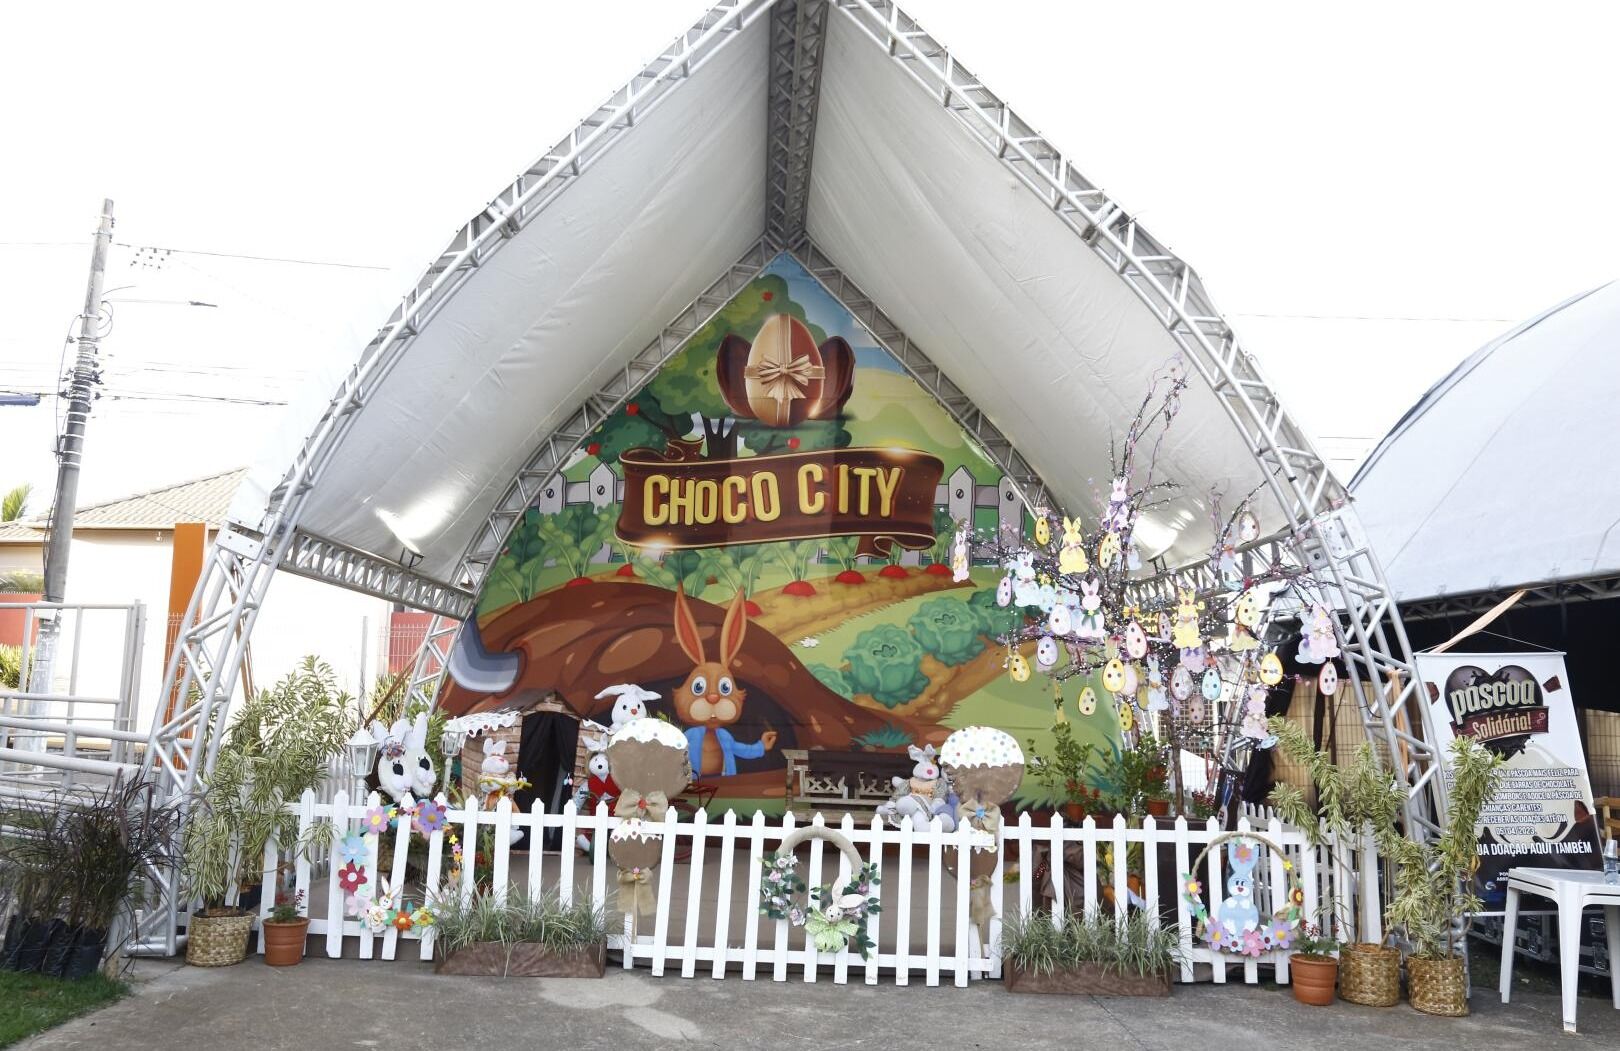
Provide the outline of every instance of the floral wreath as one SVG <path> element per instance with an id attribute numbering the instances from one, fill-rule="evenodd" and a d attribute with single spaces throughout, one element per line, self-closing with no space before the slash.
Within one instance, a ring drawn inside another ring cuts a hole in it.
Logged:
<path id="1" fill-rule="evenodd" d="M 762 864 L 760 913 L 770 918 L 805 927 L 817 952 L 835 952 L 845 947 L 852 937 L 862 958 L 869 959 L 877 946 L 867 931 L 870 916 L 882 910 L 873 888 L 880 880 L 876 863 L 864 863 L 850 841 L 839 833 L 816 824 L 795 831 L 785 836 L 778 850 L 767 856 Z M 796 872 L 795 846 L 809 839 L 823 839 L 833 843 L 850 862 L 851 875 L 835 884 L 820 885 L 809 892 L 807 903 L 799 904 L 795 898 L 808 888 Z"/>
<path id="2" fill-rule="evenodd" d="M 339 845 L 339 854 L 343 863 L 337 870 L 337 881 L 345 896 L 345 914 L 358 919 L 373 933 L 382 933 L 390 927 L 401 932 L 433 924 L 433 912 L 427 902 L 417 909 L 391 890 L 387 878 L 378 873 L 376 887 L 369 886 L 368 866 L 371 850 L 370 839 L 397 828 L 401 821 L 409 821 L 411 828 L 425 839 L 444 830 L 452 852 L 450 881 L 454 881 L 461 871 L 462 852 L 459 840 L 448 821 L 448 805 L 442 798 L 424 799 L 405 807 L 394 804 L 369 807 L 362 819 L 360 832 L 343 835 Z"/>
<path id="3" fill-rule="evenodd" d="M 1196 923 L 1197 934 L 1214 950 L 1258 957 L 1265 951 L 1291 948 L 1303 915 L 1304 890 L 1296 868 L 1277 845 L 1265 837 L 1251 832 L 1223 834 L 1212 838 L 1192 866 L 1194 874 L 1200 869 L 1208 852 L 1227 840 L 1238 840 L 1240 850 L 1254 850 L 1257 843 L 1268 847 L 1280 857 L 1287 884 L 1286 904 L 1256 929 L 1245 932 L 1229 930 L 1209 914 L 1202 897 L 1203 885 L 1193 873 L 1181 873 L 1183 896 Z"/>

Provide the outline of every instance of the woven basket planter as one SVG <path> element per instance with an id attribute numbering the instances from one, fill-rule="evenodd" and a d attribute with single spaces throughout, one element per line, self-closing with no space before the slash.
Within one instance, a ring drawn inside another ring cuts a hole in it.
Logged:
<path id="1" fill-rule="evenodd" d="M 1410 1004 L 1416 1009 L 1429 1014 L 1452 1017 L 1461 1017 L 1468 1015 L 1467 984 L 1463 957 L 1456 956 L 1440 959 L 1429 959 L 1413 956 L 1407 959 Z"/>
<path id="2" fill-rule="evenodd" d="M 1339 969 L 1339 996 L 1346 1001 L 1368 1006 L 1385 1007 L 1398 1003 L 1400 998 L 1400 952 L 1395 948 L 1373 943 L 1353 943 L 1341 947 Z"/>
<path id="3" fill-rule="evenodd" d="M 209 967 L 235 965 L 246 958 L 248 937 L 254 914 L 244 912 L 237 914 L 208 915 L 195 912 L 189 920 L 186 959 L 190 965 Z"/>
<path id="4" fill-rule="evenodd" d="M 1058 969 L 1046 974 L 1022 969 L 1009 958 L 1004 965 L 1004 984 L 1009 992 L 1020 993 L 1116 996 L 1169 996 L 1171 989 L 1171 974 L 1167 971 L 1160 974 L 1140 975 L 1110 971 L 1097 964 L 1085 963 L 1075 968 Z"/>

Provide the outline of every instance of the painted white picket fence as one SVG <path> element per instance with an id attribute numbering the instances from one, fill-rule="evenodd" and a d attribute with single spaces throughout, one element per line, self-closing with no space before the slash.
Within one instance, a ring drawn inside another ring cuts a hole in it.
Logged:
<path id="1" fill-rule="evenodd" d="M 1003 827 L 990 892 L 994 914 L 985 944 L 969 917 L 969 884 L 946 871 L 953 851 L 957 871 L 967 871 L 971 841 L 967 829 L 892 827 L 845 818 L 837 827 L 881 874 L 876 890 L 883 906 L 868 925 L 879 950 L 864 960 L 857 951 L 816 952 L 801 929 L 759 915 L 761 862 L 799 823 L 765 816 L 679 819 L 673 808 L 664 819 L 662 863 L 656 869 L 657 910 L 614 931 L 607 942 L 626 968 L 645 963 L 656 976 L 677 965 L 682 978 L 739 971 L 744 978 L 815 981 L 824 969 L 840 985 L 854 972 L 870 985 L 886 972 L 901 986 L 918 976 L 927 986 L 1001 976 L 1000 929 L 1008 908 L 1025 914 L 1040 904 L 1034 861 L 1037 846 L 1061 858 L 1067 844 L 1080 843 L 1085 901 L 1096 901 L 1099 880 L 1111 880 L 1116 914 L 1127 909 L 1126 867 L 1107 863 L 1140 843 L 1143 853 L 1141 896 L 1156 916 L 1161 902 L 1174 901 L 1185 957 L 1179 980 L 1194 982 L 1207 966 L 1214 981 L 1224 983 L 1233 967 L 1248 984 L 1258 982 L 1260 966 L 1271 965 L 1278 982 L 1288 981 L 1287 952 L 1272 952 L 1257 958 L 1227 956 L 1196 942 L 1180 879 L 1219 830 L 1213 821 L 1199 828 L 1182 819 L 1160 826 L 1149 817 L 1140 827 L 1065 824 L 1059 816 L 1037 826 L 1025 815 Z M 494 810 L 452 809 L 446 827 L 457 831 L 467 858 L 456 893 L 475 893 L 473 856 L 479 828 L 493 829 L 492 893 L 503 898 L 514 885 L 532 896 L 556 894 L 565 904 L 584 894 L 616 924 L 623 915 L 614 910 L 615 868 L 603 847 L 619 821 L 604 808 L 578 814 L 571 803 L 560 813 L 514 812 L 506 799 Z M 351 944 L 360 959 L 394 959 L 412 941 L 421 960 L 432 959 L 432 927 L 375 934 L 345 914 L 338 863 L 313 864 L 307 851 L 270 842 L 264 860 L 267 875 L 289 865 L 314 935 L 335 959 Z M 1302 878 L 1307 916 L 1331 900 L 1354 933 L 1376 940 L 1380 922 L 1375 880 L 1355 877 L 1375 861 L 1364 847 L 1311 849 L 1305 835 L 1274 820 L 1253 830 L 1280 844 Z M 329 821 L 335 842 L 360 824 L 379 796 L 355 805 L 340 791 L 329 803 L 308 792 L 296 805 L 302 844 L 315 837 L 311 827 Z M 811 888 L 848 875 L 848 861 L 838 849 L 812 838 L 802 876 Z M 438 887 L 451 862 L 443 829 L 426 838 L 424 877 L 403 896 L 420 904 L 424 887 Z M 403 819 L 394 831 L 393 870 L 382 874 L 396 891 L 405 886 L 407 849 L 422 858 L 424 840 Z M 564 848 L 559 854 L 509 849 L 513 828 L 530 829 L 530 843 L 539 844 L 545 829 L 560 829 Z M 1198 877 L 1213 891 L 1212 914 L 1222 897 L 1224 857 L 1211 850 Z M 378 838 L 372 837 L 363 867 L 370 887 L 378 887 Z M 1284 888 L 1283 857 L 1270 855 L 1269 885 Z M 572 848 L 581 832 L 598 846 L 588 858 Z M 1054 914 L 1064 913 L 1064 880 L 1055 878 Z M 1161 878 L 1160 861 L 1173 857 L 1171 885 Z M 268 917 L 274 895 L 266 893 L 261 913 Z"/>

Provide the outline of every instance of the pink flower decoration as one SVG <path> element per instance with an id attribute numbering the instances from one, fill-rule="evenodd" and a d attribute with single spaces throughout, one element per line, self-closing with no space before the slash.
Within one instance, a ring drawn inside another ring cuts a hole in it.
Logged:
<path id="1" fill-rule="evenodd" d="M 381 806 L 369 808 L 362 821 L 362 829 L 364 834 L 380 834 L 388 829 L 390 822 L 388 812 Z"/>
<path id="2" fill-rule="evenodd" d="M 1262 936 L 1258 930 L 1252 930 L 1243 935 L 1241 952 L 1246 955 L 1257 957 L 1262 953 L 1264 946 Z"/>

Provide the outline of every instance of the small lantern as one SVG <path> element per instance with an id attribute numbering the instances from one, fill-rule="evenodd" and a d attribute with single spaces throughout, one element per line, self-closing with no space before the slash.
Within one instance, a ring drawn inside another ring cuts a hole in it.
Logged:
<path id="1" fill-rule="evenodd" d="M 356 730 L 347 743 L 350 771 L 355 783 L 354 799 L 359 800 L 364 794 L 364 781 L 371 772 L 375 764 L 379 748 L 378 742 L 368 730 L 362 726 Z"/>

